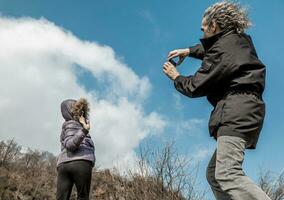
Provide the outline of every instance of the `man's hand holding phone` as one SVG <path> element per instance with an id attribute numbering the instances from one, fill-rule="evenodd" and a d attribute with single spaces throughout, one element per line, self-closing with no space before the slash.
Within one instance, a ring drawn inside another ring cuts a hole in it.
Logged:
<path id="1" fill-rule="evenodd" d="M 190 51 L 190 49 L 188 48 L 184 48 L 186 49 L 177 49 L 169 52 L 168 57 L 167 56 L 168 61 L 172 63 L 175 67 L 181 64 L 185 58 L 189 55 Z M 179 59 L 177 62 L 173 59 L 177 57 L 178 57 L 179 57 Z"/>

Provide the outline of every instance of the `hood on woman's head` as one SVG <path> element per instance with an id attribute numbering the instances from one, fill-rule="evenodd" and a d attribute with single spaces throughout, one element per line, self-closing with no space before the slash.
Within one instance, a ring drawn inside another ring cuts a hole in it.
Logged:
<path id="1" fill-rule="evenodd" d="M 84 98 L 80 98 L 79 100 L 70 99 L 64 100 L 61 104 L 61 111 L 63 118 L 67 121 L 72 120 L 76 120 L 78 121 L 80 116 L 84 115 L 84 118 L 88 118 L 89 114 L 89 105 L 88 101 Z"/>
<path id="2" fill-rule="evenodd" d="M 72 106 L 75 102 L 76 104 L 76 100 L 72 99 L 66 99 L 68 100 L 64 100 L 61 104 L 61 111 L 63 118 L 67 121 L 74 119 L 73 117 L 72 110 Z"/>

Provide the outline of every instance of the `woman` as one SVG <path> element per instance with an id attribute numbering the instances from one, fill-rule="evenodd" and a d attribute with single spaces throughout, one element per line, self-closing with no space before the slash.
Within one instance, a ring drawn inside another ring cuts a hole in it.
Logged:
<path id="1" fill-rule="evenodd" d="M 61 103 L 61 111 L 62 115 L 65 120 L 62 126 L 62 130 L 60 138 L 61 146 L 61 152 L 58 158 L 57 165 L 58 176 L 57 179 L 57 200 L 68 200 L 70 197 L 73 185 L 75 184 L 77 191 L 78 199 L 83 200 L 89 200 L 89 195 L 92 173 L 92 169 L 95 163 L 94 146 L 93 142 L 89 133 L 90 128 L 90 124 L 88 120 L 89 109 L 89 105 L 86 99 L 82 98 L 76 101 L 71 99 L 66 100 Z"/>

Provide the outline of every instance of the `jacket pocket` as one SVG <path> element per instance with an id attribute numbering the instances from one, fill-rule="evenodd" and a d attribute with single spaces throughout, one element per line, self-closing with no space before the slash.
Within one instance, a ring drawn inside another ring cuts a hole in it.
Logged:
<path id="1" fill-rule="evenodd" d="M 204 60 L 201 65 L 201 69 L 200 67 L 199 71 L 204 72 L 209 72 L 212 67 L 213 64 L 210 62 L 206 60 Z"/>

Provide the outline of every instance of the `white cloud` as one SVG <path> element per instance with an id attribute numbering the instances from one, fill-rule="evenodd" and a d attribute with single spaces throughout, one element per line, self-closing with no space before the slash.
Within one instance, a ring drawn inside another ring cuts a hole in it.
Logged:
<path id="1" fill-rule="evenodd" d="M 203 134 L 206 123 L 207 122 L 203 119 L 195 118 L 190 118 L 192 119 L 185 120 L 177 123 L 176 126 L 176 132 L 179 134 L 187 134 L 192 136 L 194 135 L 198 135 Z"/>
<path id="2" fill-rule="evenodd" d="M 108 163 L 108 160 L 120 160 L 124 162 L 129 162 L 129 159 L 125 160 L 124 156 L 128 155 L 129 158 L 136 159 L 136 158 L 129 155 L 134 155 L 128 150 L 136 148 L 140 141 L 152 132 L 158 132 L 164 128 L 165 123 L 158 114 L 152 112 L 149 116 L 144 116 L 143 113 L 142 108 L 132 103 L 129 103 L 124 97 L 120 101 L 115 104 L 102 100 L 96 103 L 94 107 L 94 114 L 95 132 L 97 144 L 97 147 L 99 155 L 103 155 L 105 156 L 100 158 L 102 163 Z M 112 141 L 111 147 L 109 141 Z"/>
<path id="3" fill-rule="evenodd" d="M 175 92 L 174 94 L 173 92 L 174 105 L 176 109 L 179 113 L 183 113 L 184 111 L 184 107 L 181 102 L 181 95 L 179 93 Z"/>
<path id="4" fill-rule="evenodd" d="M 199 162 L 202 161 L 210 156 L 211 156 L 211 153 L 212 155 L 214 151 L 213 150 L 210 146 L 210 148 L 206 147 L 199 147 L 198 150 L 196 150 L 192 157 L 195 162 Z"/>
<path id="5" fill-rule="evenodd" d="M 19 144 L 33 148 L 50 151 L 59 154 L 59 137 L 63 120 L 60 113 L 60 104 L 63 99 L 70 98 L 88 97 L 92 112 L 91 116 L 92 136 L 96 144 L 97 164 L 103 167 L 109 167 L 121 160 L 127 160 L 131 162 L 136 159 L 134 149 L 140 141 L 151 133 L 160 132 L 165 127 L 165 122 L 159 114 L 154 112 L 147 115 L 143 110 L 142 100 L 147 98 L 151 89 L 151 85 L 147 77 L 140 77 L 130 68 L 118 59 L 111 47 L 99 45 L 95 42 L 83 41 L 67 31 L 44 19 L 37 20 L 30 18 L 10 18 L 0 17 L 0 46 L 2 50 L 0 56 L 0 118 L 1 122 L 0 133 L 0 139 L 7 139 L 14 138 Z M 78 65 L 91 73 L 98 82 L 107 84 L 107 91 L 101 92 L 94 87 L 94 91 L 88 92 L 78 83 L 74 65 Z"/>

